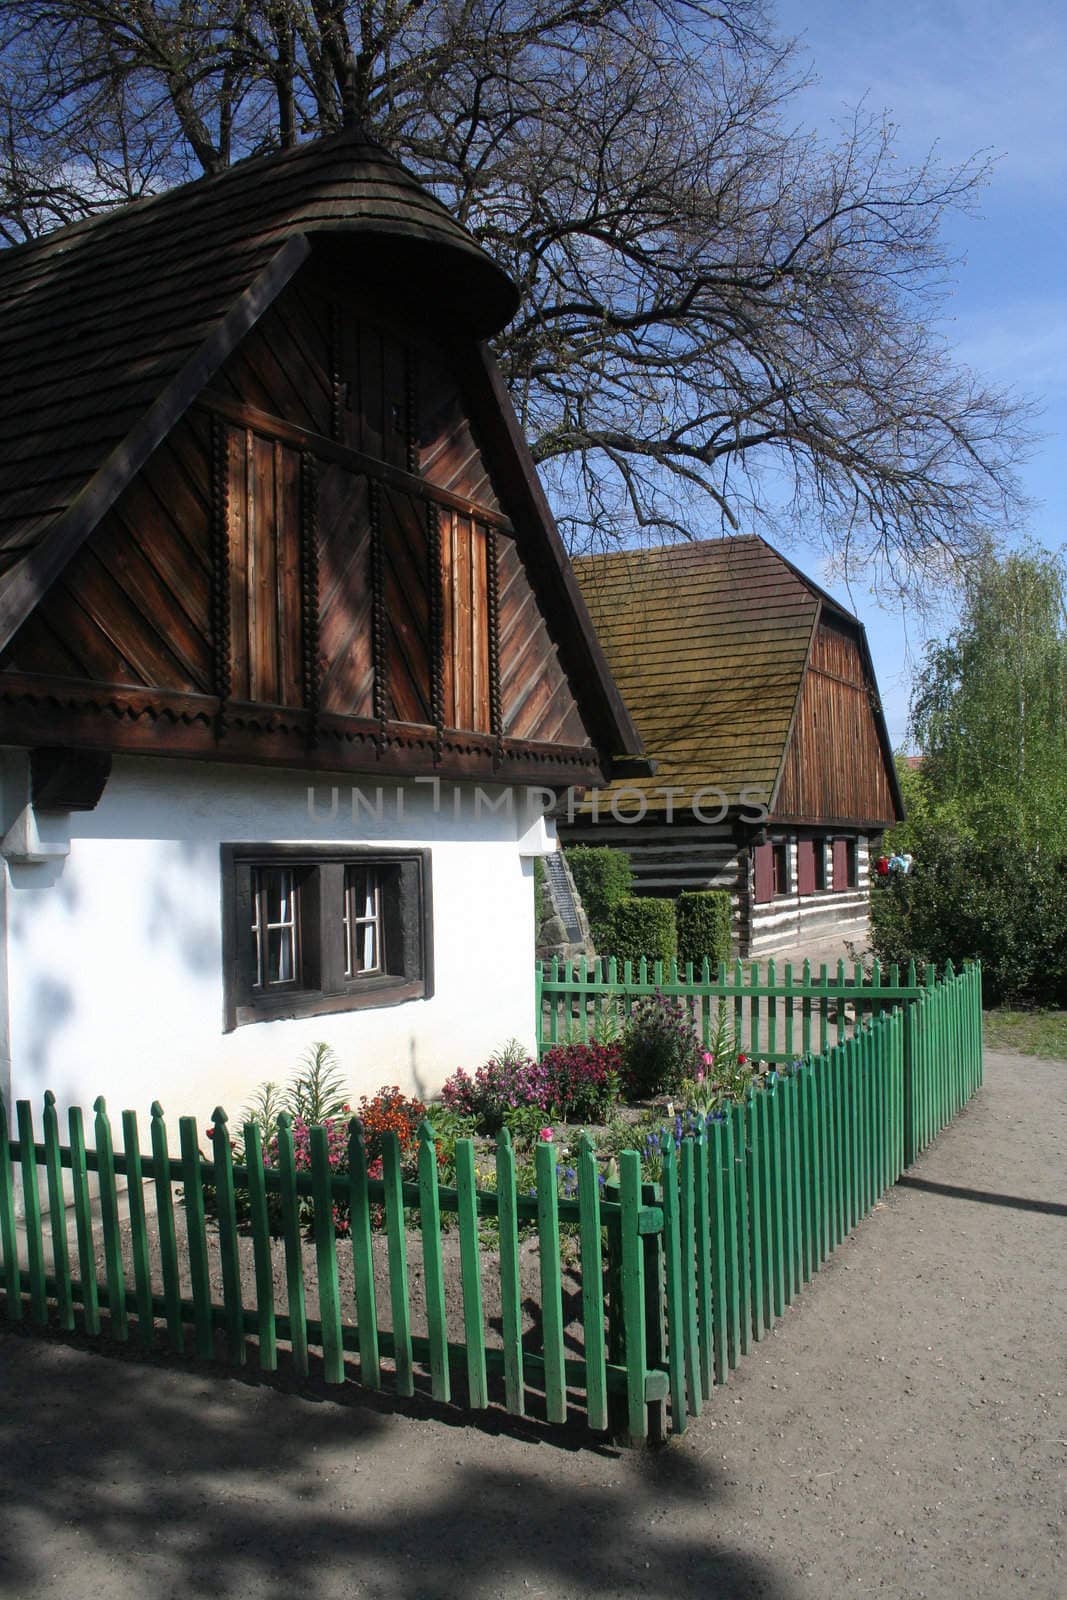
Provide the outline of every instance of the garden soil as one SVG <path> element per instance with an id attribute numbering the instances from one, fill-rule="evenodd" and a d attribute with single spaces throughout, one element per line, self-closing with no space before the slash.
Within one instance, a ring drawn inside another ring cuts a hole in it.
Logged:
<path id="1" fill-rule="evenodd" d="M 483 1600 L 506 1596 L 830 1600 L 839 1595 L 1047 1600 L 1063 1595 L 1064 1338 L 1064 1249 L 1067 1065 L 991 1053 L 983 1091 L 843 1246 L 682 1437 L 657 1450 L 620 1450 L 586 1433 L 367 1395 L 354 1382 L 341 1389 L 110 1348 L 59 1335 L 0 1332 L 0 1592 L 28 1600 L 57 1595 L 87 1600 L 199 1596 L 301 1600 Z"/>

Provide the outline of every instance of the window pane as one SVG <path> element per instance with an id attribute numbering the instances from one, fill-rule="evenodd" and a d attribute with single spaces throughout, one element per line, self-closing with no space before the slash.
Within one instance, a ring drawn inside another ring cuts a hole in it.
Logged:
<path id="1" fill-rule="evenodd" d="M 297 948 L 298 928 L 296 876 L 292 868 L 261 867 L 253 869 L 252 885 L 253 935 L 255 966 L 255 988 L 294 983 L 297 978 Z"/>
<path id="2" fill-rule="evenodd" d="M 268 934 L 266 983 L 274 984 L 291 982 L 295 976 L 295 964 L 293 942 L 293 930 L 289 928 L 272 928 Z"/>
<path id="3" fill-rule="evenodd" d="M 382 945 L 381 876 L 377 869 L 353 867 L 346 870 L 344 908 L 343 913 L 345 937 L 345 975 L 350 978 L 383 970 Z"/>

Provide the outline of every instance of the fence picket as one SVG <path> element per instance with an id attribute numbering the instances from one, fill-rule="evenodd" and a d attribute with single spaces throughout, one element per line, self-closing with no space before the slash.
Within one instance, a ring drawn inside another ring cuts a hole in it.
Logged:
<path id="1" fill-rule="evenodd" d="M 431 1390 L 434 1399 L 447 1402 L 451 1397 L 451 1391 L 440 1223 L 440 1207 L 436 1144 L 432 1124 L 423 1120 L 418 1131 L 418 1165 L 420 1204 L 420 1222 L 430 1354 Z"/>
<path id="2" fill-rule="evenodd" d="M 712 1295 L 711 1280 L 711 1252 L 708 1175 L 709 1157 L 709 1137 L 707 1121 L 704 1117 L 698 1130 L 694 1148 L 694 1222 L 697 1274 L 697 1297 L 700 1376 L 702 1392 L 706 1398 L 710 1397 L 713 1383 Z"/>
<path id="3" fill-rule="evenodd" d="M 256 1289 L 258 1350 L 259 1369 L 270 1373 L 277 1369 L 277 1332 L 274 1295 L 272 1250 L 261 1131 L 256 1121 L 248 1120 L 243 1125 L 243 1144 L 246 1167 Z"/>
<path id="4" fill-rule="evenodd" d="M 37 1324 L 47 1324 L 47 1297 L 44 1262 L 42 1225 L 35 1153 L 35 1139 L 31 1107 L 29 1101 L 21 1100 L 16 1103 L 23 1201 L 23 1226 L 26 1237 L 30 1299 L 30 1318 Z"/>
<path id="5" fill-rule="evenodd" d="M 281 1201 L 281 1218 L 286 1270 L 287 1304 L 289 1341 L 294 1370 L 299 1377 L 307 1377 L 309 1372 L 308 1338 L 299 1198 L 296 1182 L 296 1167 L 291 1115 L 283 1111 L 278 1117 L 276 1127 L 277 1163 Z"/>
<path id="6" fill-rule="evenodd" d="M 393 1325 L 393 1359 L 397 1393 L 405 1398 L 414 1395 L 413 1345 L 411 1337 L 405 1224 L 400 1145 L 397 1133 L 391 1129 L 383 1135 L 382 1152 L 391 1312 Z"/>
<path id="7" fill-rule="evenodd" d="M 66 1207 L 62 1176 L 62 1155 L 54 1092 L 47 1090 L 44 1097 L 43 1127 L 54 1280 L 59 1324 L 65 1330 L 72 1331 L 75 1325 L 70 1276 Z"/>
<path id="8" fill-rule="evenodd" d="M 179 1120 L 179 1132 L 182 1166 L 183 1192 L 191 1290 L 194 1312 L 194 1338 L 196 1353 L 201 1359 L 213 1359 L 214 1349 L 212 1307 L 207 1253 L 201 1155 L 199 1150 L 196 1119 L 182 1116 Z"/>
<path id="9" fill-rule="evenodd" d="M 310 1128 L 310 1161 L 313 1191 L 313 1230 L 325 1383 L 340 1384 L 345 1381 L 343 1342 L 336 1243 L 335 1209 L 332 1191 L 328 1128 L 320 1123 Z"/>
<path id="10" fill-rule="evenodd" d="M 645 1391 L 646 1361 L 644 1264 L 638 1222 L 642 1194 L 640 1158 L 635 1151 L 623 1151 L 619 1157 L 620 1224 L 621 1244 L 620 1285 L 622 1301 L 622 1318 L 625 1340 L 627 1414 L 627 1432 L 631 1441 L 647 1437 L 647 1416 Z M 680 1433 L 686 1429 L 683 1387 L 680 1409 L 672 1399 L 676 1414 L 675 1427 Z"/>
<path id="11" fill-rule="evenodd" d="M 747 1151 L 746 1174 L 750 1239 L 751 1295 L 752 1329 L 754 1339 L 761 1340 L 765 1325 L 764 1293 L 765 1285 L 765 1252 L 762 1172 L 763 1164 L 763 1150 L 758 1108 L 758 1094 L 748 1093 L 743 1108 Z"/>
<path id="12" fill-rule="evenodd" d="M 725 1153 L 726 1125 L 723 1113 L 718 1113 L 709 1126 L 712 1137 L 708 1166 L 711 1260 L 712 1323 L 714 1380 L 716 1384 L 725 1384 L 729 1370 L 726 1247 L 726 1198 L 724 1172 L 726 1157 Z"/>
<path id="13" fill-rule="evenodd" d="M 184 1353 L 185 1343 L 177 1247 L 175 1231 L 169 1150 L 163 1110 L 159 1102 L 154 1100 L 151 1107 L 150 1135 L 154 1181 L 157 1238 L 159 1243 L 165 1320 L 170 1348 L 177 1353 Z"/>
<path id="14" fill-rule="evenodd" d="M 682 1141 L 679 1166 L 679 1234 L 682 1257 L 683 1328 L 686 1376 L 690 1415 L 699 1416 L 703 1406 L 699 1350 L 696 1261 L 694 1139 L 689 1136 Z"/>
<path id="15" fill-rule="evenodd" d="M 5 1314 L 9 1321 L 20 1322 L 23 1314 L 20 1270 L 16 1228 L 13 1171 L 10 1149 L 10 1138 L 5 1101 L 0 1096 L 0 1241 L 3 1251 L 5 1297 Z"/>
<path id="16" fill-rule="evenodd" d="M 578 1180 L 583 1341 L 586 1376 L 587 1420 L 592 1430 L 605 1431 L 608 1426 L 600 1207 L 600 1183 L 593 1142 L 588 1133 L 583 1132 L 579 1139 L 577 1163 Z"/>
<path id="17" fill-rule="evenodd" d="M 90 1195 L 82 1110 L 78 1107 L 70 1107 L 68 1114 L 68 1121 L 71 1157 L 71 1173 L 82 1298 L 82 1315 L 85 1332 L 90 1335 L 99 1335 L 100 1324 Z"/>
<path id="18" fill-rule="evenodd" d="M 371 1208 L 368 1187 L 368 1166 L 363 1125 L 357 1117 L 350 1119 L 348 1135 L 349 1183 L 349 1218 L 359 1355 L 359 1375 L 361 1383 L 373 1389 L 381 1388 L 380 1361 L 374 1269 Z"/>
<path id="19" fill-rule="evenodd" d="M 114 1337 L 124 1342 L 128 1337 L 124 1278 L 120 1245 L 118 1206 L 111 1128 L 104 1097 L 100 1095 L 94 1103 L 95 1120 L 94 1127 L 96 1147 L 101 1219 L 105 1260 L 110 1332 Z"/>
<path id="20" fill-rule="evenodd" d="M 522 1416 L 525 1411 L 524 1391 L 525 1387 L 521 1320 L 521 1293 L 516 1196 L 515 1162 L 510 1132 L 506 1127 L 501 1129 L 497 1139 L 496 1169 L 499 1216 L 499 1244 L 506 1408 L 512 1414 Z"/>
<path id="21" fill-rule="evenodd" d="M 482 1409 L 488 1405 L 484 1327 L 484 1314 L 480 1270 L 476 1181 L 473 1140 L 462 1139 L 456 1141 L 455 1154 L 458 1222 L 460 1239 L 462 1289 L 469 1403 Z"/>
<path id="22" fill-rule="evenodd" d="M 686 1424 L 686 1375 L 682 1248 L 677 1160 L 673 1138 L 668 1130 L 662 1136 L 662 1176 L 666 1289 L 667 1344 L 672 1426 L 676 1432 L 684 1431 Z"/>
<path id="23" fill-rule="evenodd" d="M 154 1315 L 140 1143 L 136 1113 L 130 1109 L 122 1112 L 123 1146 L 126 1165 L 127 1193 L 134 1275 L 135 1301 L 140 1342 L 145 1349 L 152 1349 L 155 1337 Z"/>
<path id="24" fill-rule="evenodd" d="M 239 1254 L 232 1156 L 226 1111 L 217 1106 L 213 1114 L 211 1131 L 218 1235 L 221 1269 L 227 1360 L 236 1365 L 244 1364 L 245 1349 Z"/>
<path id="25" fill-rule="evenodd" d="M 538 1242 L 540 1276 L 542 1332 L 546 1407 L 549 1422 L 566 1421 L 566 1388 L 563 1332 L 556 1150 L 551 1142 L 539 1141 L 535 1153 Z"/>

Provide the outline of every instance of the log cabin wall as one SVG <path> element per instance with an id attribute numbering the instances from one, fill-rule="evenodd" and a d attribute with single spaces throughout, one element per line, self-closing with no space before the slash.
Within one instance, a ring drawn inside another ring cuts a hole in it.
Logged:
<path id="1" fill-rule="evenodd" d="M 771 827 L 765 848 L 784 847 L 787 874 L 784 892 L 772 891 L 769 898 L 762 898 L 757 882 L 757 847 L 746 853 L 743 864 L 736 918 L 740 931 L 740 953 L 755 959 L 797 948 L 802 959 L 804 948 L 829 939 L 843 946 L 845 940 L 864 946 L 869 932 L 869 843 L 865 834 L 797 834 Z M 836 838 L 853 852 L 853 882 L 834 885 L 833 842 Z M 803 880 L 799 855 L 805 844 L 811 844 L 822 857 L 821 885 Z"/>
<path id="2" fill-rule="evenodd" d="M 601 766 L 478 441 L 446 345 L 368 295 L 365 315 L 348 279 L 313 259 L 267 311 L 119 499 L 0 658 L 0 685 L 11 693 L 23 677 L 65 680 L 64 738 L 92 715 L 112 722 L 88 737 L 104 743 L 337 768 L 424 770 L 531 782 L 580 782 L 601 776 Z"/>
<path id="3" fill-rule="evenodd" d="M 896 818 L 896 807 L 874 707 L 876 692 L 865 666 L 856 634 L 847 624 L 823 613 L 816 628 L 774 809 L 775 816 L 800 821 L 852 821 L 887 826 Z"/>

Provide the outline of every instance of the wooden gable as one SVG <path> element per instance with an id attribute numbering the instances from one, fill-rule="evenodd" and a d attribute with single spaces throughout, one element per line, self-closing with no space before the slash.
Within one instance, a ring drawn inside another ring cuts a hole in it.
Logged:
<path id="1" fill-rule="evenodd" d="M 416 771 L 527 782 L 602 782 L 624 740 L 606 741 L 582 706 L 580 662 L 567 670 L 545 599 L 543 573 L 528 566 L 529 522 L 520 541 L 473 417 L 496 403 L 478 359 L 371 290 L 360 293 L 325 252 L 297 274 L 232 353 L 87 538 L 0 655 L 0 706 L 10 737 L 352 770 Z"/>
<path id="2" fill-rule="evenodd" d="M 772 809 L 773 819 L 818 824 L 852 823 L 890 826 L 900 815 L 892 764 L 873 677 L 857 627 L 823 607 L 814 631 L 791 732 Z"/>

